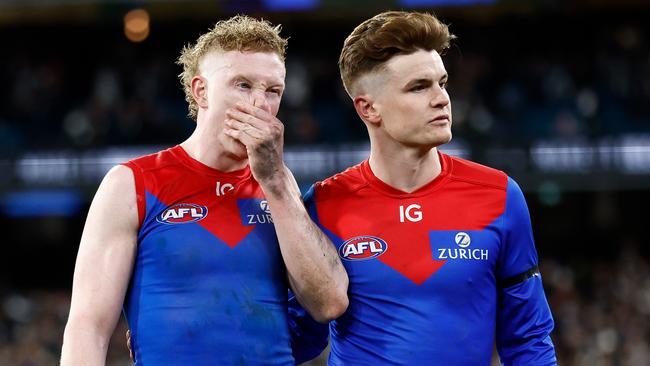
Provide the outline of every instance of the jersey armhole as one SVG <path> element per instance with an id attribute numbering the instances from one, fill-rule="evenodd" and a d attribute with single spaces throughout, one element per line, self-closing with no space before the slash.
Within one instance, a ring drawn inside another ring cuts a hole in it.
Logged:
<path id="1" fill-rule="evenodd" d="M 136 195 L 136 199 L 138 210 L 138 228 L 141 228 L 144 221 L 145 212 L 146 204 L 146 199 L 144 189 L 144 180 L 142 172 L 140 168 L 136 164 L 131 161 L 122 164 L 132 170 L 134 176 Z"/>

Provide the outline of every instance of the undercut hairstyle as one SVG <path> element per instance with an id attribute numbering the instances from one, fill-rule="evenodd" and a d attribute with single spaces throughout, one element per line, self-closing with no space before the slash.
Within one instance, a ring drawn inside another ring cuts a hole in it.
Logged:
<path id="1" fill-rule="evenodd" d="M 189 108 L 188 116 L 195 120 L 197 120 L 198 106 L 192 95 L 191 80 L 200 73 L 199 66 L 202 59 L 206 54 L 215 51 L 221 51 L 225 52 L 232 51 L 274 52 L 284 61 L 287 43 L 287 39 L 280 37 L 281 25 L 273 26 L 267 21 L 259 20 L 248 16 L 238 15 L 231 18 L 217 22 L 212 29 L 200 36 L 194 44 L 184 46 L 176 63 L 182 67 L 183 71 L 178 75 L 182 85 Z"/>
<path id="2" fill-rule="evenodd" d="M 448 27 L 433 15 L 428 13 L 396 11 L 388 11 L 377 15 L 359 24 L 345 40 L 338 62 L 342 82 L 348 94 L 353 98 L 355 82 L 362 76 L 379 68 L 394 56 L 414 53 L 418 50 L 430 51 L 435 50 L 441 54 L 449 47 L 451 42 L 456 36 L 450 33 Z"/>

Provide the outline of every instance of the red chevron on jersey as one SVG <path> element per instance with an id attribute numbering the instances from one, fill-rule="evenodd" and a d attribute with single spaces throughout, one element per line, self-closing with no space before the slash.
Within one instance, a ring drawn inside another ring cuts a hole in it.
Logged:
<path id="1" fill-rule="evenodd" d="M 262 364 L 293 365 L 287 303 L 287 273 L 282 258 L 267 202 L 263 197 L 261 188 L 247 166 L 235 171 L 223 172 L 209 167 L 190 157 L 180 145 L 166 150 L 125 163 L 134 173 L 140 223 L 137 240 L 137 254 L 134 260 L 133 271 L 125 298 L 124 313 L 129 323 L 137 365 L 165 365 Z M 253 350 L 250 345 L 264 345 Z"/>
<path id="2" fill-rule="evenodd" d="M 158 153 L 142 157 L 128 163 L 136 166 L 139 169 L 133 169 L 136 175 L 136 186 L 140 216 L 142 221 L 146 209 L 151 209 L 144 207 L 146 201 L 144 197 L 146 192 L 152 195 L 165 206 L 158 212 L 147 212 L 154 217 L 159 215 L 164 209 L 178 204 L 197 205 L 206 207 L 208 212 L 204 218 L 193 223 L 203 227 L 229 246 L 234 247 L 253 230 L 254 226 L 243 225 L 237 200 L 251 198 L 263 198 L 263 192 L 252 176 L 248 167 L 238 171 L 226 173 L 220 172 L 204 165 L 190 157 L 179 145 Z M 222 189 L 225 187 L 234 189 Z"/>
<path id="3" fill-rule="evenodd" d="M 254 229 L 254 226 L 247 226 L 243 225 L 239 212 L 239 208 L 237 204 L 237 199 L 242 197 L 253 198 L 264 198 L 252 189 L 251 185 L 244 182 L 239 182 L 235 191 L 220 197 L 215 197 L 214 191 L 205 192 L 195 195 L 192 203 L 200 205 L 207 206 L 209 214 L 203 219 L 196 223 L 213 234 L 232 248 L 234 247 Z M 157 198 L 169 207 L 183 198 L 181 197 L 174 198 L 174 197 Z M 193 181 L 187 182 L 190 186 L 195 185 L 200 186 L 205 184 Z M 185 189 L 182 183 L 178 190 L 184 192 L 188 192 L 186 187 Z"/>
<path id="4" fill-rule="evenodd" d="M 320 224 L 344 241 L 361 236 L 373 236 L 387 241 L 387 251 L 381 255 L 371 259 L 380 261 L 417 284 L 422 284 L 444 265 L 446 261 L 433 259 L 429 234 L 431 230 L 482 230 L 504 212 L 505 204 L 507 177 L 504 173 L 461 159 L 440 153 L 442 172 L 435 180 L 411 193 L 402 192 L 387 185 L 373 175 L 367 160 L 360 164 L 315 185 L 315 203 Z"/>

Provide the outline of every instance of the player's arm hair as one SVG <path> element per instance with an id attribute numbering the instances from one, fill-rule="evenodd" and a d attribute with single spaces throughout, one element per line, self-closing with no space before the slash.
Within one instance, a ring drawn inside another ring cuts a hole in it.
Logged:
<path id="1" fill-rule="evenodd" d="M 109 341 L 118 321 L 136 254 L 138 218 L 134 177 L 132 171 L 123 165 L 112 168 L 102 182 L 92 202 L 82 235 L 75 267 L 70 312 L 64 334 L 61 363 L 62 366 L 83 365 L 104 365 Z"/>
<path id="2" fill-rule="evenodd" d="M 329 239 L 311 219 L 304 205 L 299 188 L 291 171 L 285 167 L 284 184 L 279 189 L 265 191 L 273 219 L 282 254 L 287 270 L 289 284 L 297 299 L 313 317 L 317 321 L 324 323 L 337 318 L 346 311 L 349 301 L 347 296 L 348 280 L 347 273 L 339 258 L 335 248 Z"/>

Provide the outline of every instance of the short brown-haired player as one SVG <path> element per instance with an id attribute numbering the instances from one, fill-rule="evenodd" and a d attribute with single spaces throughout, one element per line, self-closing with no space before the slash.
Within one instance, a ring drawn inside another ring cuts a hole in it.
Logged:
<path id="1" fill-rule="evenodd" d="M 82 237 L 76 264 L 70 313 L 65 332 L 62 356 L 62 365 L 104 365 L 108 343 L 123 305 L 130 330 L 136 365 L 293 365 L 296 361 L 292 354 L 288 314 L 287 291 L 289 284 L 299 300 L 315 319 L 324 322 L 338 317 L 347 307 L 347 276 L 330 242 L 309 218 L 293 176 L 283 163 L 283 125 L 276 117 L 284 89 L 285 70 L 284 53 L 286 42 L 269 23 L 244 16 L 238 16 L 219 22 L 193 45 L 185 48 L 178 60 L 184 70 L 180 77 L 196 128 L 192 135 L 180 145 L 115 166 L 104 178 L 92 203 Z"/>
<path id="2" fill-rule="evenodd" d="M 451 141 L 452 109 L 447 87 L 448 75 L 440 55 L 455 37 L 433 14 L 394 11 L 380 14 L 360 24 L 345 41 L 339 62 L 342 80 L 358 114 L 368 130 L 371 149 L 369 159 L 315 185 L 304 199 L 311 215 L 335 245 L 349 275 L 349 308 L 343 315 L 330 323 L 330 365 L 393 365 L 490 366 L 494 343 L 504 366 L 551 366 L 557 363 L 550 336 L 553 320 L 543 290 L 527 207 L 521 189 L 505 173 L 440 152 L 437 147 Z"/>

